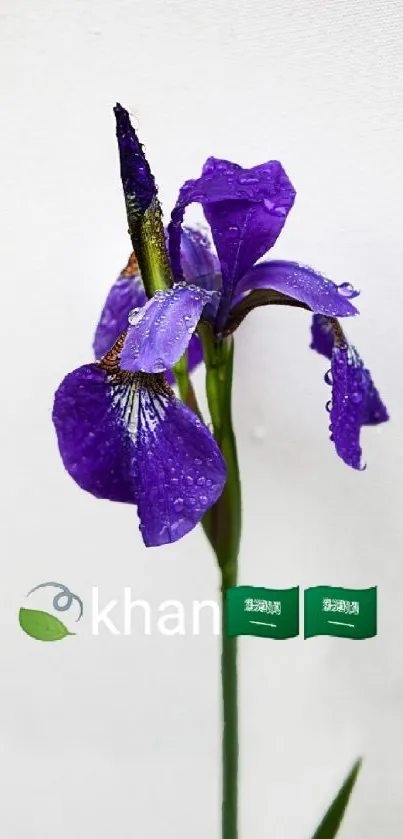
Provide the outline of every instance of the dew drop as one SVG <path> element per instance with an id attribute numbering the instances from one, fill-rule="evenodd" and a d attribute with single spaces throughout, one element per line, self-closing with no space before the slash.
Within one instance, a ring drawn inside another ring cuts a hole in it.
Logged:
<path id="1" fill-rule="evenodd" d="M 179 497 L 173 502 L 173 507 L 176 512 L 180 512 L 183 508 L 184 503 L 183 498 Z"/>
<path id="2" fill-rule="evenodd" d="M 130 325 L 134 325 L 137 323 L 138 319 L 138 315 L 140 311 L 139 307 L 132 309 L 129 313 L 128 317 L 128 321 Z"/>
<path id="3" fill-rule="evenodd" d="M 273 207 L 273 211 L 274 215 L 278 216 L 283 217 L 285 216 L 287 212 L 286 208 L 281 206 L 276 206 L 278 207 Z"/>
<path id="4" fill-rule="evenodd" d="M 350 283 L 346 282 L 344 282 L 339 285 L 337 289 L 339 294 L 344 297 L 349 298 L 357 295 L 353 287 Z"/>
<path id="5" fill-rule="evenodd" d="M 351 394 L 351 400 L 354 404 L 358 404 L 362 402 L 363 397 L 362 393 L 361 393 L 357 391 Z"/>
<path id="6" fill-rule="evenodd" d="M 244 184 L 252 184 L 259 183 L 259 178 L 254 175 L 241 175 L 238 180 L 239 180 L 239 183 Z"/>
<path id="7" fill-rule="evenodd" d="M 326 403 L 325 407 L 327 412 L 328 412 L 329 414 L 332 409 L 332 401 L 330 400 Z"/>
<path id="8" fill-rule="evenodd" d="M 330 368 L 326 373 L 324 377 L 324 380 L 326 384 L 331 385 L 333 381 L 332 372 Z"/>

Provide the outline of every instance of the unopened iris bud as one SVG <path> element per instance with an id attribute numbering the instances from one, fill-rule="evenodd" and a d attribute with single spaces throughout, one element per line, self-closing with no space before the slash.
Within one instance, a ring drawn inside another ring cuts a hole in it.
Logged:
<path id="1" fill-rule="evenodd" d="M 165 237 L 160 206 L 157 195 L 157 187 L 142 146 L 132 125 L 128 112 L 118 103 L 114 109 L 120 158 L 121 178 L 124 192 L 129 229 L 134 251 L 136 255 L 147 296 L 151 297 L 158 290 L 164 290 L 172 284 L 172 275 L 165 245 Z"/>

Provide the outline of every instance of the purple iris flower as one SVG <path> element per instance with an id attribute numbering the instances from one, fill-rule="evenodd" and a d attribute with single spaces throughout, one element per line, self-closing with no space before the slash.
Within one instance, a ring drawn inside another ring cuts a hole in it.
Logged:
<path id="1" fill-rule="evenodd" d="M 109 293 L 94 338 L 95 361 L 66 376 L 56 393 L 53 416 L 64 466 L 80 486 L 98 497 L 136 504 L 143 538 L 148 547 L 175 541 L 192 529 L 219 497 L 226 481 L 226 465 L 215 439 L 194 413 L 175 396 L 169 385 L 175 365 L 187 351 L 190 371 L 204 357 L 197 331 L 201 323 L 207 324 L 217 343 L 227 338 L 256 306 L 272 304 L 298 306 L 314 313 L 312 346 L 331 360 L 332 394 L 330 410 L 331 434 L 338 454 L 350 467 L 361 468 L 360 432 L 362 425 L 384 422 L 388 417 L 370 376 L 354 348 L 348 345 L 337 319 L 359 313 L 351 301 L 358 293 L 347 283 L 337 285 L 316 271 L 295 262 L 278 260 L 258 261 L 273 247 L 295 200 L 295 191 L 281 164 L 275 160 L 247 169 L 228 161 L 208 158 L 198 179 L 187 181 L 181 189 L 166 232 L 163 228 L 154 179 L 127 112 L 119 105 L 115 108 L 122 180 L 134 253 Z M 201 203 L 217 253 L 213 254 L 205 235 L 183 226 L 185 209 L 193 202 Z M 149 272 L 155 287 L 146 293 Z"/>

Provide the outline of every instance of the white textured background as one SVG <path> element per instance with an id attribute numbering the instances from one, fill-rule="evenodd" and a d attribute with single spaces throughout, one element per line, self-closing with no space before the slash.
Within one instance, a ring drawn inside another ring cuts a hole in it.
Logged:
<path id="1" fill-rule="evenodd" d="M 62 580 L 87 600 L 91 585 L 99 585 L 103 598 L 120 597 L 124 584 L 157 605 L 164 599 L 216 598 L 218 578 L 201 534 L 195 531 L 179 544 L 147 552 L 141 545 L 134 510 L 97 501 L 79 490 L 62 470 L 50 418 L 53 390 L 67 371 L 89 360 L 93 330 L 107 290 L 129 253 L 111 109 L 117 98 L 132 112 L 156 174 L 167 213 L 183 180 L 197 175 L 207 155 L 223 156 L 248 165 L 280 157 L 298 191 L 297 200 L 274 254 L 312 264 L 337 281 L 350 281 L 362 290 L 361 316 L 348 329 L 370 368 L 393 417 L 391 424 L 363 432 L 368 471 L 357 475 L 338 461 L 327 436 L 325 361 L 309 351 L 309 319 L 303 312 L 267 309 L 251 315 L 237 334 L 235 411 L 244 493 L 244 523 L 240 583 L 271 586 L 314 585 L 379 586 L 379 636 L 360 643 L 325 638 L 277 643 L 250 638 L 241 640 L 241 839 L 308 839 L 355 756 L 365 754 L 363 771 L 340 835 L 341 839 L 398 837 L 403 819 L 403 680 L 401 610 L 403 592 L 402 315 L 402 14 L 399 0 L 326 0 L 203 0 L 24 0 L 1 0 L 1 307 L 2 365 L 0 746 L 2 796 L 0 831 L 8 839 L 79 839 L 117 837 L 200 839 L 219 836 L 218 641 L 208 633 L 199 638 L 91 637 L 87 624 L 79 638 L 48 646 L 31 641 L 18 628 L 17 613 L 28 589 L 42 580 Z"/>

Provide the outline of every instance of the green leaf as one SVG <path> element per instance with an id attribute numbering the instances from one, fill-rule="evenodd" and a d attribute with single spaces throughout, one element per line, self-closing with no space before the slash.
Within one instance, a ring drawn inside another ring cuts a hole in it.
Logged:
<path id="1" fill-rule="evenodd" d="M 330 806 L 312 839 L 334 839 L 337 833 L 343 818 L 349 799 L 354 787 L 361 765 L 361 758 L 354 765 L 351 771 L 345 780 L 337 795 Z"/>
<path id="2" fill-rule="evenodd" d="M 24 632 L 36 640 L 45 641 L 53 641 L 60 640 L 69 635 L 73 635 L 57 617 L 42 611 L 21 608 L 19 612 L 19 623 Z"/>

